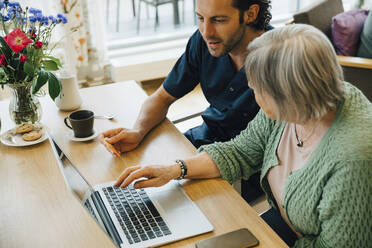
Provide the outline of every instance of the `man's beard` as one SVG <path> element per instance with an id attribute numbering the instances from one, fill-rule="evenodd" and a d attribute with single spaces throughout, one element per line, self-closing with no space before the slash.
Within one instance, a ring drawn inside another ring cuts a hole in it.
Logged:
<path id="1" fill-rule="evenodd" d="M 220 57 L 225 55 L 230 52 L 236 47 L 238 46 L 243 38 L 246 31 L 246 27 L 245 24 L 241 24 L 239 29 L 235 32 L 231 39 L 230 39 L 225 42 L 219 38 L 217 37 L 208 37 L 207 40 L 205 40 L 206 43 L 211 42 L 218 42 L 222 44 L 221 53 L 220 51 L 219 55 L 214 55 L 216 51 L 208 46 L 207 46 L 209 51 L 212 56 L 216 57 Z M 233 38 L 237 36 L 238 38 L 235 39 Z"/>

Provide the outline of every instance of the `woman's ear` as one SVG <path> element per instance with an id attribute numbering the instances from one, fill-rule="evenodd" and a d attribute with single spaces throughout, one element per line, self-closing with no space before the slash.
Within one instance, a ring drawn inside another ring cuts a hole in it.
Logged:
<path id="1" fill-rule="evenodd" d="M 258 14 L 260 10 L 260 6 L 257 4 L 252 4 L 249 8 L 249 9 L 245 11 L 244 16 L 245 24 L 247 25 L 254 22 L 257 18 Z"/>

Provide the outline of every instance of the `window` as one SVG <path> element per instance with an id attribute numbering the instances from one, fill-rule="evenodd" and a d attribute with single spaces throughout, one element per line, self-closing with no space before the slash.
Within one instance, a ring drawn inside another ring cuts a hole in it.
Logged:
<path id="1" fill-rule="evenodd" d="M 197 29 L 196 21 L 194 13 L 194 0 L 177 0 L 178 4 L 180 24 L 174 24 L 174 19 L 173 3 L 169 3 L 158 6 L 159 24 L 155 26 L 155 7 L 145 3 L 144 0 L 106 0 L 106 14 L 107 30 L 109 57 L 113 60 L 122 64 L 127 64 L 131 62 L 138 63 L 152 59 L 156 60 L 163 56 L 165 59 L 173 57 L 179 57 L 182 53 L 189 36 Z M 271 23 L 275 26 L 279 26 L 290 20 L 293 14 L 302 9 L 315 2 L 314 0 L 272 0 L 272 11 L 273 18 Z M 355 6 L 359 0 L 344 0 L 345 10 L 350 9 Z M 145 56 L 146 58 L 138 58 L 139 54 L 148 54 L 155 51 L 153 56 Z M 135 14 L 133 10 L 133 2 L 135 7 Z M 139 1 L 141 1 L 141 5 L 139 9 Z"/>

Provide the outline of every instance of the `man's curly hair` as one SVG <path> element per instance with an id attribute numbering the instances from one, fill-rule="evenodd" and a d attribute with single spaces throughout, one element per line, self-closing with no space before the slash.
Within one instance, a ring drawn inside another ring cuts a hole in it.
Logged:
<path id="1" fill-rule="evenodd" d="M 240 20 L 239 18 L 240 23 L 243 23 L 243 19 L 244 11 L 248 10 L 251 5 L 255 4 L 259 5 L 260 9 L 257 17 L 255 21 L 249 24 L 249 25 L 257 30 L 261 30 L 266 29 L 266 28 L 270 21 L 272 17 L 271 12 L 270 14 L 271 6 L 271 0 L 233 0 L 232 6 L 240 11 Z"/>

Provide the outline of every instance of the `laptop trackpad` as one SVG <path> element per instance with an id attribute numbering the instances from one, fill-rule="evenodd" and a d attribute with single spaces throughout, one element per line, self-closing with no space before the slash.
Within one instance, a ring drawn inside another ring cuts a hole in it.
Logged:
<path id="1" fill-rule="evenodd" d="M 152 199 L 155 203 L 160 209 L 163 213 L 166 213 L 166 215 L 172 215 L 178 213 L 180 212 L 178 211 L 184 211 L 191 207 L 190 206 L 190 201 L 183 193 L 179 188 L 173 188 L 172 190 L 164 191 L 153 192 L 152 196 Z"/>
<path id="2" fill-rule="evenodd" d="M 195 235 L 213 230 L 213 226 L 212 226 L 204 215 L 196 205 L 186 194 L 182 188 L 178 183 L 170 183 L 165 186 L 158 188 L 151 188 L 151 198 L 158 209 L 160 213 L 164 218 L 171 230 L 174 230 L 174 235 L 180 235 L 184 237 Z"/>

